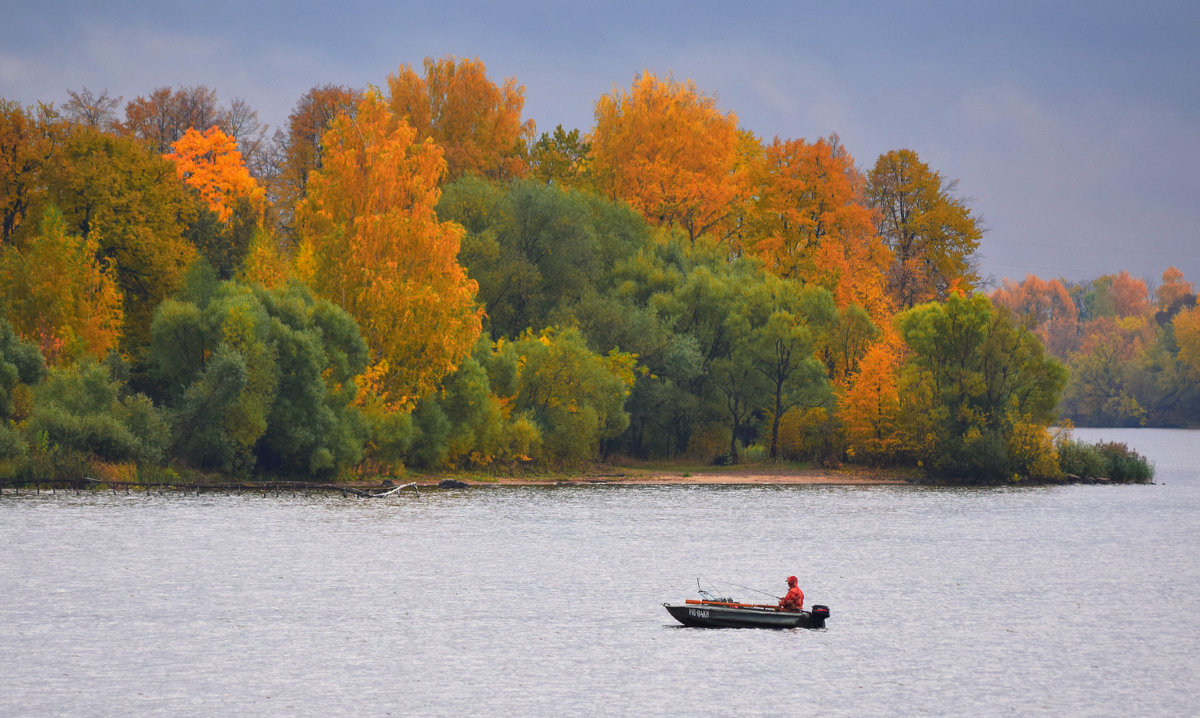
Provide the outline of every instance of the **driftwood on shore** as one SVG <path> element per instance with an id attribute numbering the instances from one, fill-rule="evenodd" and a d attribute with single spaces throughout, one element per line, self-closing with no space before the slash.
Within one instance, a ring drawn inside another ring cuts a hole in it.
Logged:
<path id="1" fill-rule="evenodd" d="M 110 490 L 116 492 L 143 491 L 147 493 L 173 491 L 198 494 L 202 492 L 265 493 L 302 492 L 306 494 L 319 491 L 340 492 L 344 496 L 353 496 L 363 498 L 380 498 L 393 495 L 406 488 L 412 488 L 419 497 L 420 493 L 415 482 L 375 489 L 368 489 L 336 484 L 293 481 L 239 482 L 213 483 L 197 482 L 161 482 L 145 483 L 98 479 L 83 477 L 74 479 L 0 480 L 0 496 L 9 491 L 19 494 L 22 489 L 39 493 L 45 490 L 55 493 L 59 490 L 79 492 L 84 491 Z"/>

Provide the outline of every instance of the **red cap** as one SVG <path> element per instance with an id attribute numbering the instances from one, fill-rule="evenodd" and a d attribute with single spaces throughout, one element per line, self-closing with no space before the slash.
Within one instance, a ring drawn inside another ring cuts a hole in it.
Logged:
<path id="1" fill-rule="evenodd" d="M 790 576 L 786 579 L 789 586 L 795 586 L 798 582 L 797 577 L 795 576 Z"/>

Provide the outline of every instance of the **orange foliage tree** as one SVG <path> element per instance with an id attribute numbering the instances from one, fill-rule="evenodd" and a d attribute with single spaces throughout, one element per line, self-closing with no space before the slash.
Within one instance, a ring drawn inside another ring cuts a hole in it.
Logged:
<path id="1" fill-rule="evenodd" d="M 1152 310 L 1147 286 L 1143 280 L 1132 277 L 1128 272 L 1123 270 L 1113 278 L 1109 290 L 1113 303 L 1113 307 L 1117 316 L 1123 317 L 1148 316 Z"/>
<path id="2" fill-rule="evenodd" d="M 902 446 L 899 428 L 901 407 L 898 382 L 898 374 L 903 356 L 898 336 L 890 332 L 887 339 L 875 343 L 860 360 L 859 369 L 852 382 L 840 396 L 839 406 L 845 431 L 847 455 L 852 459 L 871 462 L 884 462 L 895 459 Z"/>
<path id="3" fill-rule="evenodd" d="M 1031 274 L 1018 284 L 1006 278 L 1001 287 L 993 292 L 991 297 L 993 302 L 1010 310 L 1038 335 L 1049 353 L 1058 358 L 1064 359 L 1079 346 L 1078 309 L 1063 283 L 1057 279 L 1045 281 Z"/>
<path id="4" fill-rule="evenodd" d="M 824 286 L 832 292 L 839 308 L 857 304 L 864 307 L 875 321 L 885 320 L 892 310 L 885 294 L 885 272 L 891 258 L 888 248 L 874 239 L 874 212 L 867 206 L 864 191 L 865 180 L 835 135 L 809 144 L 802 140 L 776 140 L 767 145 L 753 175 L 755 191 L 748 221 L 749 250 L 764 260 L 765 267 L 784 277 Z"/>
<path id="5" fill-rule="evenodd" d="M 636 77 L 629 92 L 615 91 L 600 98 L 595 107 L 595 126 L 589 140 L 591 148 L 590 169 L 596 188 L 610 198 L 624 200 L 654 224 L 683 229 L 692 241 L 721 227 L 745 195 L 746 173 L 739 163 L 739 135 L 736 115 L 720 113 L 713 98 L 698 92 L 694 83 L 660 79 L 647 71 Z"/>
<path id="6" fill-rule="evenodd" d="M 238 150 L 236 141 L 214 125 L 204 132 L 189 128 L 172 146 L 172 151 L 164 156 L 174 162 L 178 176 L 188 185 L 197 190 L 207 207 L 213 211 L 221 222 L 228 222 L 233 214 L 235 204 L 239 198 L 247 198 L 261 212 L 264 191 L 249 173 Z"/>
<path id="7" fill-rule="evenodd" d="M 448 182 L 466 174 L 475 173 L 491 179 L 506 180 L 526 174 L 526 149 L 533 139 L 535 128 L 532 120 L 521 121 L 525 89 L 509 77 L 500 88 L 488 79 L 485 66 L 480 60 L 459 59 L 451 56 L 440 60 L 425 58 L 423 78 L 407 65 L 388 77 L 389 101 L 392 111 L 416 130 L 418 139 L 431 138 L 444 149 Z"/>
<path id="8" fill-rule="evenodd" d="M 339 115 L 323 138 L 323 168 L 310 175 L 307 197 L 298 209 L 302 240 L 298 265 L 300 276 L 322 296 L 345 308 L 357 320 L 372 353 L 380 388 L 392 405 L 404 407 L 437 388 L 442 378 L 457 367 L 481 334 L 481 313 L 474 301 L 476 286 L 456 259 L 463 230 L 457 224 L 439 221 L 434 210 L 445 165 L 440 148 L 431 141 L 417 141 L 415 130 L 391 112 L 378 93 L 368 93 L 358 106 L 355 116 Z"/>
<path id="9" fill-rule="evenodd" d="M 1155 293 L 1157 307 L 1161 311 L 1170 312 L 1175 305 L 1187 303 L 1189 299 L 1195 296 L 1195 288 L 1191 283 L 1184 280 L 1184 273 L 1172 265 L 1162 274 L 1162 283 L 1157 289 Z"/>

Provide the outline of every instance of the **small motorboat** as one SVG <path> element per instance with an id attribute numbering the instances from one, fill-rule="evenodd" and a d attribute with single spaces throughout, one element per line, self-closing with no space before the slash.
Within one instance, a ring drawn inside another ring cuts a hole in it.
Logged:
<path id="1" fill-rule="evenodd" d="M 683 625 L 693 627 L 720 628 L 823 628 L 829 615 L 829 607 L 822 605 L 815 605 L 808 611 L 786 611 L 773 604 L 754 604 L 738 602 L 730 598 L 715 596 L 701 589 L 702 599 L 689 599 L 681 603 L 662 603 L 668 612 Z"/>

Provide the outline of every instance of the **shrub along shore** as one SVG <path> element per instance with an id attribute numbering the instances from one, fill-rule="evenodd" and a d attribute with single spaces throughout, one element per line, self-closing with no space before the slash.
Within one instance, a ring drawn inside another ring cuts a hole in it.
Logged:
<path id="1" fill-rule="evenodd" d="M 0 479 L 0 492 L 31 490 L 196 491 L 255 492 L 275 493 L 324 491 L 364 497 L 389 495 L 410 487 L 415 490 L 437 488 L 449 489 L 495 486 L 692 485 L 852 485 L 856 486 L 919 485 L 969 486 L 1152 483 L 1153 469 L 1148 460 L 1121 443 L 1090 444 L 1070 439 L 1058 443 L 1064 475 L 1051 479 L 1012 479 L 1008 481 L 933 478 L 918 469 L 853 465 L 822 467 L 793 463 L 763 462 L 724 466 L 691 462 L 643 462 L 625 461 L 593 465 L 576 471 L 487 473 L 477 472 L 435 472 L 337 483 L 261 477 L 251 481 L 187 471 L 183 475 L 172 470 L 139 471 L 136 466 L 95 463 L 88 467 L 88 476 L 75 479 L 56 478 Z"/>

